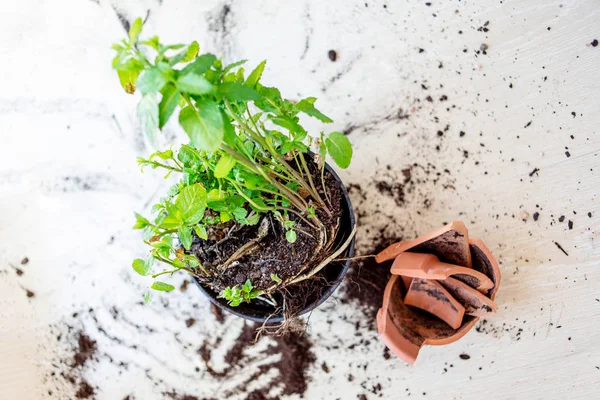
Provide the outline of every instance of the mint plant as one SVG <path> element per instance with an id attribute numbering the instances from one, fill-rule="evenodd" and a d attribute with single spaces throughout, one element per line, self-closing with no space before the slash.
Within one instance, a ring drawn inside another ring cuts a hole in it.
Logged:
<path id="1" fill-rule="evenodd" d="M 213 54 L 201 54 L 198 43 L 169 45 L 162 44 L 157 36 L 141 41 L 142 21 L 138 18 L 132 25 L 127 39 L 113 45 L 116 55 L 112 60 L 121 84 L 127 93 L 139 92 L 141 96 L 137 109 L 137 115 L 150 142 L 156 146 L 158 133 L 174 115 L 190 140 L 176 149 L 159 150 L 137 161 L 141 168 L 164 169 L 167 177 L 176 172 L 181 178 L 152 209 L 152 216 L 147 218 L 137 213 L 134 228 L 143 230 L 144 241 L 150 248 L 148 258 L 134 260 L 133 268 L 138 274 L 153 278 L 152 290 L 171 291 L 175 287 L 156 279 L 182 270 L 189 272 L 216 290 L 233 306 L 273 292 L 314 275 L 330 257 L 323 256 L 304 269 L 284 278 L 270 273 L 271 286 L 258 290 L 249 279 L 241 286 L 219 287 L 219 276 L 244 255 L 251 253 L 276 221 L 283 230 L 288 243 L 294 243 L 301 234 L 318 241 L 315 253 L 338 254 L 349 241 L 334 252 L 333 247 L 335 232 L 327 229 L 319 215 L 331 215 L 332 203 L 327 190 L 324 163 L 328 154 L 340 168 L 348 168 L 352 155 L 352 148 L 347 138 L 340 132 L 310 136 L 300 123 L 299 115 L 304 114 L 326 123 L 333 121 L 315 107 L 316 98 L 308 97 L 296 102 L 283 98 L 279 89 L 261 84 L 266 62 L 262 62 L 247 75 L 244 69 L 245 60 L 226 65 Z M 206 268 L 198 257 L 191 251 L 194 240 L 212 240 L 223 226 L 234 227 L 256 227 L 257 237 L 244 244 L 218 268 Z M 312 157 L 307 155 L 311 148 L 315 150 Z M 159 269 L 156 264 L 167 266 Z"/>

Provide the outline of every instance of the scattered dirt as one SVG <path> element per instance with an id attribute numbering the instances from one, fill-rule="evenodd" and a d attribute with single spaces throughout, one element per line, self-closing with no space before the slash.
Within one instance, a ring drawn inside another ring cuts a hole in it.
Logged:
<path id="1" fill-rule="evenodd" d="M 219 345 L 212 345 L 205 341 L 198 351 L 206 365 L 208 372 L 214 377 L 225 382 L 241 368 L 252 368 L 257 370 L 238 386 L 231 394 L 248 393 L 248 387 L 252 382 L 255 387 L 258 377 L 269 375 L 275 370 L 278 376 L 267 382 L 263 382 L 261 387 L 253 391 L 248 395 L 248 399 L 271 399 L 269 393 L 274 389 L 278 389 L 282 395 L 302 394 L 306 391 L 309 379 L 308 370 L 317 360 L 311 349 L 312 343 L 304 333 L 298 333 L 294 332 L 278 337 L 261 336 L 257 341 L 269 340 L 274 341 L 258 356 L 250 356 L 247 351 L 253 346 L 256 335 L 257 324 L 245 324 L 234 344 L 224 355 L 226 366 L 222 371 L 216 371 L 211 367 L 212 351 Z M 270 361 L 264 363 L 265 359 L 271 360 L 271 356 L 279 356 Z"/>

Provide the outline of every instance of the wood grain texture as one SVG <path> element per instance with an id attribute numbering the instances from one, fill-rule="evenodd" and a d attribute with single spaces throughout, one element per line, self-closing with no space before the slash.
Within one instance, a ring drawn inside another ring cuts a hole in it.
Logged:
<path id="1" fill-rule="evenodd" d="M 140 174 L 134 158 L 150 151 L 134 115 L 137 97 L 124 95 L 110 66 L 110 44 L 126 34 L 117 13 L 127 20 L 148 14 L 147 34 L 157 34 L 169 42 L 199 40 L 204 50 L 223 55 L 227 61 L 247 58 L 252 66 L 267 58 L 266 80 L 290 97 L 317 96 L 319 107 L 337 122 L 324 128 L 314 119 L 305 122 L 313 133 L 322 129 L 346 131 L 354 147 L 354 162 L 341 176 L 346 183 L 360 185 L 363 193 L 351 192 L 359 214 L 358 248 L 365 254 L 382 234 L 411 239 L 458 218 L 464 221 L 473 237 L 481 238 L 498 259 L 503 275 L 496 301 L 498 312 L 459 341 L 449 346 L 423 348 L 414 366 L 381 357 L 384 350 L 368 320 L 357 319 L 358 304 L 340 303 L 341 291 L 310 316 L 310 333 L 317 359 L 305 399 L 401 398 L 458 399 L 596 399 L 600 376 L 600 166 L 600 79 L 600 48 L 589 44 L 600 37 L 600 10 L 596 1 L 431 1 L 377 2 L 365 1 L 240 1 L 68 0 L 57 2 L 26 0 L 0 5 L 3 33 L 0 37 L 0 248 L 0 394 L 9 400 L 72 398 L 73 388 L 53 385 L 48 375 L 68 351 L 55 333 L 67 325 L 84 330 L 97 341 L 101 356 L 85 374 L 100 399 L 160 399 L 173 388 L 201 397 L 220 398 L 237 383 L 212 380 L 196 352 L 203 338 L 214 340 L 217 333 L 230 345 L 243 323 L 229 318 L 223 327 L 211 319 L 208 301 L 192 290 L 156 296 L 151 306 L 138 305 L 146 283 L 130 272 L 131 259 L 145 254 L 138 233 L 130 230 L 133 209 L 146 212 L 169 184 L 153 173 Z M 389 196 L 376 189 L 378 180 L 403 182 L 402 192 Z M 161 144 L 180 143 L 183 137 L 175 124 L 168 124 Z M 25 255 L 29 258 L 21 277 L 15 273 Z M 201 322 L 186 330 L 184 321 L 192 316 Z M 338 54 L 335 63 L 327 55 L 332 48 Z M 251 374 L 258 366 L 251 363 L 243 373 Z M 110 311 L 117 305 L 122 312 L 117 318 Z M 325 360 L 331 372 L 318 367 Z M 231 9 L 223 18 L 224 3 Z"/>

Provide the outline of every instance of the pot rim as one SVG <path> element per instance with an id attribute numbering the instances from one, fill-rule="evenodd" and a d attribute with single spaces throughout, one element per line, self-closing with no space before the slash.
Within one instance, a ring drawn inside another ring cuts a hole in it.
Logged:
<path id="1" fill-rule="evenodd" d="M 219 301 L 216 296 L 213 295 L 212 290 L 205 288 L 196 277 L 190 274 L 197 287 L 209 300 L 214 305 L 234 315 L 250 321 L 262 323 L 277 323 L 285 321 L 282 315 L 267 317 L 258 317 L 245 314 L 239 311 L 223 302 Z M 296 316 L 301 316 L 313 310 L 322 304 L 332 295 L 342 282 L 350 267 L 352 260 L 346 260 L 337 278 L 321 295 L 317 301 L 309 305 L 300 311 Z M 342 199 L 346 202 L 348 211 L 348 218 L 350 225 L 350 231 L 356 226 L 356 219 L 351 201 L 346 187 L 338 175 L 328 163 L 325 163 L 325 170 L 332 175 L 333 179 L 337 182 L 342 190 Z M 351 258 L 354 254 L 356 237 L 353 238 L 345 253 L 347 258 Z M 307 154 L 311 155 L 315 154 L 309 151 Z"/>

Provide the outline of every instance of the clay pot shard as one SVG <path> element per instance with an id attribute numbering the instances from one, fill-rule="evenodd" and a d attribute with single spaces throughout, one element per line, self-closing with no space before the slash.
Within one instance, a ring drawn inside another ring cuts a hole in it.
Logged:
<path id="1" fill-rule="evenodd" d="M 381 263 L 393 259 L 400 253 L 407 251 L 418 253 L 426 253 L 436 255 L 441 261 L 465 267 L 471 268 L 471 255 L 469 245 L 469 241 L 468 230 L 462 221 L 455 221 L 447 225 L 411 241 L 405 241 L 390 245 L 376 256 L 376 262 Z"/>
<path id="2" fill-rule="evenodd" d="M 443 280 L 451 276 L 485 293 L 490 289 L 494 287 L 494 282 L 482 273 L 473 269 L 459 266 L 442 262 L 434 254 L 423 254 L 408 252 L 404 252 L 397 255 L 390 270 L 392 274 L 424 279 Z"/>
<path id="3" fill-rule="evenodd" d="M 461 325 L 465 313 L 465 309 L 441 284 L 436 281 L 418 278 L 414 278 L 404 299 L 404 304 L 419 308 L 432 314 L 444 321 L 454 329 L 458 329 Z M 471 289 L 478 293 L 475 289 Z"/>
<path id="4" fill-rule="evenodd" d="M 496 311 L 496 306 L 494 302 L 479 291 L 456 279 L 449 277 L 449 278 L 436 282 L 445 288 L 454 299 L 464 306 L 465 312 L 468 315 L 480 317 L 484 317 Z"/>
<path id="5" fill-rule="evenodd" d="M 469 240 L 473 263 L 473 269 L 474 269 L 482 273 L 491 279 L 494 285 L 489 291 L 488 295 L 493 301 L 500 284 L 501 275 L 499 266 L 495 258 L 489 250 L 480 239 L 473 238 Z"/>

